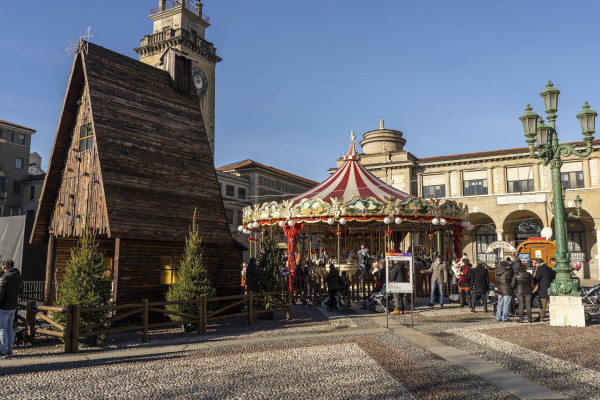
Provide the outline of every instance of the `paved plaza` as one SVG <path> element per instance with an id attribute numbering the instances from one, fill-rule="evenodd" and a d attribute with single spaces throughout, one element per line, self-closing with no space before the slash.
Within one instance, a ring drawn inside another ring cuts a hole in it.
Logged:
<path id="1" fill-rule="evenodd" d="M 15 350 L 17 356 L 0 364 L 2 399 L 166 399 L 395 399 L 399 398 L 430 399 L 600 399 L 600 365 L 588 349 L 598 348 L 600 324 L 584 328 L 555 328 L 546 323 L 531 324 L 498 323 L 491 314 L 448 305 L 445 309 L 423 307 L 420 299 L 413 319 L 408 315 L 386 317 L 361 310 L 358 303 L 339 312 L 330 313 L 316 306 L 292 305 L 292 319 L 287 321 L 279 314 L 271 321 L 257 321 L 249 328 L 244 319 L 226 320 L 210 327 L 208 334 L 161 332 L 152 333 L 146 345 L 135 334 L 109 337 L 99 348 L 84 350 L 77 354 L 63 354 L 60 346 L 43 344 Z M 537 342 L 547 340 L 547 349 Z M 552 350 L 565 347 L 566 351 Z"/>

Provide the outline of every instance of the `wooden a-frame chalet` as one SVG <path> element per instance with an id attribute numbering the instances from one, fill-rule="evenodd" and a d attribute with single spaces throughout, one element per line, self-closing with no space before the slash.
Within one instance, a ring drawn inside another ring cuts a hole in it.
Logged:
<path id="1" fill-rule="evenodd" d="M 182 252 L 195 208 L 200 233 L 203 239 L 205 265 L 219 295 L 238 294 L 240 290 L 240 269 L 242 250 L 232 239 L 220 193 L 213 161 L 197 97 L 184 77 L 175 77 L 170 73 L 90 43 L 86 44 L 76 53 L 31 238 L 32 243 L 48 243 L 45 302 L 52 303 L 64 274 L 71 250 L 86 227 L 92 230 L 112 272 L 114 300 L 118 303 L 138 302 L 143 298 L 162 300 Z M 190 73 L 184 58 L 176 70 L 183 73 Z M 177 78 L 184 90 L 174 89 Z"/>

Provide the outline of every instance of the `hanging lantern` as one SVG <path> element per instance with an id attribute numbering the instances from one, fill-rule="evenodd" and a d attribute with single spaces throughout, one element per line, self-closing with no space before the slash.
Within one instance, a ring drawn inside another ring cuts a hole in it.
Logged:
<path id="1" fill-rule="evenodd" d="M 402 219 L 398 217 L 396 217 L 394 222 L 396 223 L 394 224 L 400 225 L 402 223 Z"/>
<path id="2" fill-rule="evenodd" d="M 437 218 L 433 218 L 431 222 L 432 222 L 433 225 L 438 225 L 440 222 L 441 221 Z"/>
<path id="3" fill-rule="evenodd" d="M 386 224 L 390 224 L 391 223 L 391 219 L 389 217 L 385 217 L 384 219 L 384 223 Z"/>
<path id="4" fill-rule="evenodd" d="M 342 217 L 343 218 L 340 218 L 339 222 L 342 226 L 343 225 L 346 223 L 346 219 Z"/>
<path id="5" fill-rule="evenodd" d="M 333 218 L 329 218 L 327 221 L 327 222 L 329 225 L 333 225 L 334 224 L 334 220 Z"/>
<path id="6" fill-rule="evenodd" d="M 285 226 L 285 221 L 279 221 L 278 225 L 282 228 Z"/>
<path id="7" fill-rule="evenodd" d="M 465 220 L 464 220 L 461 222 L 461 226 L 464 228 L 466 228 L 469 224 L 469 222 Z"/>

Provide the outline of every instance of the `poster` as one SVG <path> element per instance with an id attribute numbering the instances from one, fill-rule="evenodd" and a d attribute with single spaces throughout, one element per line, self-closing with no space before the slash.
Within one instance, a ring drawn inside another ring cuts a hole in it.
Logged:
<path id="1" fill-rule="evenodd" d="M 386 253 L 386 293 L 413 293 L 413 277 L 414 273 L 413 268 L 413 253 Z M 409 282 L 389 282 L 389 268 L 393 263 L 400 261 L 405 262 L 405 267 L 409 274 Z"/>

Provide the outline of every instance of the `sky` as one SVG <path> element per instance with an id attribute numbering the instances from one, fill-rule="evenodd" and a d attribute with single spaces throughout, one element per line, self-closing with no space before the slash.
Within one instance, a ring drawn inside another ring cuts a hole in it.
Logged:
<path id="1" fill-rule="evenodd" d="M 349 145 L 350 130 L 361 140 L 364 132 L 379 128 L 379 119 L 384 118 L 386 128 L 401 130 L 407 142 L 404 149 L 421 158 L 526 146 L 519 118 L 528 102 L 539 115 L 544 115 L 540 93 L 550 79 L 560 91 L 557 129 L 561 143 L 582 139 L 576 115 L 587 100 L 593 109 L 600 110 L 600 53 L 596 44 L 600 31 L 600 2 L 566 1 L 397 0 L 204 0 L 204 13 L 210 17 L 211 26 L 206 30 L 206 39 L 214 44 L 223 60 L 216 67 L 216 167 L 248 158 L 320 182 Z M 0 119 L 35 129 L 31 150 L 41 154 L 45 170 L 49 160 L 74 56 L 64 51 L 70 40 L 76 40 L 90 25 L 94 43 L 137 59 L 134 49 L 152 29 L 149 10 L 158 6 L 158 0 L 80 0 L 46 1 L 2 1 L 0 7 Z"/>

